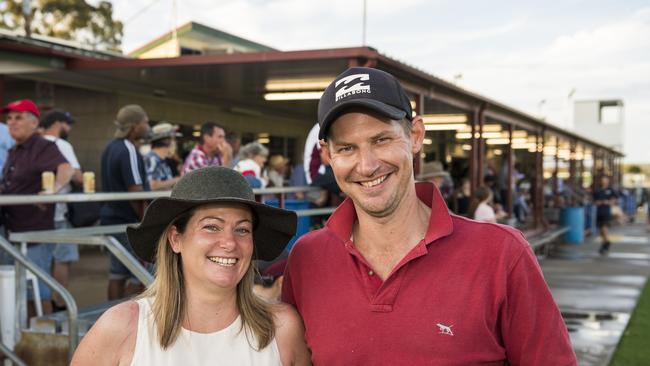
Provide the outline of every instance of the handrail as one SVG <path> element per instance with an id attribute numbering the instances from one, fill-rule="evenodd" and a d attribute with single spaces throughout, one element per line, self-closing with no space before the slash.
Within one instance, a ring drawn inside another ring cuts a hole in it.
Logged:
<path id="1" fill-rule="evenodd" d="M 77 323 L 78 311 L 75 300 L 65 287 L 60 284 L 49 274 L 33 263 L 19 251 L 10 243 L 4 237 L 0 236 L 0 247 L 7 252 L 16 260 L 28 269 L 37 277 L 42 280 L 53 290 L 59 294 L 64 301 L 66 305 L 69 317 L 68 321 L 69 341 L 69 347 L 68 354 L 70 361 L 79 342 L 78 327 Z"/>
<path id="2" fill-rule="evenodd" d="M 4 354 L 15 364 L 19 366 L 27 366 L 27 364 L 25 363 L 12 351 L 0 341 L 0 352 Z"/>
<path id="3" fill-rule="evenodd" d="M 0 195 L 0 206 L 32 204 L 42 203 L 45 204 L 57 203 L 80 202 L 120 201 L 141 200 L 148 200 L 163 197 L 169 197 L 171 193 L 170 189 L 165 191 L 128 192 L 80 193 L 58 194 L 14 195 Z M 254 194 L 258 195 L 273 194 L 279 194 L 322 191 L 321 187 L 301 186 L 299 187 L 277 187 L 261 189 L 253 189 Z"/>
<path id="4" fill-rule="evenodd" d="M 64 229 L 65 235 L 59 234 L 64 230 L 50 230 L 10 233 L 9 240 L 16 242 L 34 243 L 49 242 L 72 243 L 70 244 L 104 246 L 128 268 L 140 282 L 147 286 L 153 282 L 153 277 L 140 263 L 119 241 L 109 234 L 122 233 L 126 231 L 127 224 L 122 225 L 96 226 L 84 228 Z"/>

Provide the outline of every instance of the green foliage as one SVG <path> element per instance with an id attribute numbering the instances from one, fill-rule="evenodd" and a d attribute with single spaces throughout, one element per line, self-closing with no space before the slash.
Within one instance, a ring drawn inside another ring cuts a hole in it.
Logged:
<path id="1" fill-rule="evenodd" d="M 640 166 L 636 165 L 632 165 L 628 167 L 627 168 L 627 172 L 633 174 L 638 174 L 642 173 L 642 170 Z"/>
<path id="2" fill-rule="evenodd" d="M 113 7 L 109 1 L 99 1 L 95 7 L 83 0 L 32 0 L 31 23 L 30 29 L 32 33 L 45 35 L 62 39 L 71 40 L 90 45 L 98 49 L 119 51 L 123 33 L 123 23 L 113 19 Z M 0 1 L 0 27 L 11 29 L 25 28 L 25 18 L 22 12 L 22 1 L 14 0 Z"/>

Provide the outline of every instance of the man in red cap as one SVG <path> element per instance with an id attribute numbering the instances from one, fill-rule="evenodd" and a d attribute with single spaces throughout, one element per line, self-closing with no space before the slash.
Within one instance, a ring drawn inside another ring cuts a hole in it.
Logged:
<path id="1" fill-rule="evenodd" d="M 0 186 L 0 194 L 38 194 L 41 190 L 41 174 L 48 171 L 56 173 L 54 194 L 68 184 L 74 172 L 71 166 L 53 142 L 47 140 L 37 133 L 40 113 L 36 105 L 31 100 L 25 99 L 10 103 L 0 111 L 7 114 L 7 125 L 11 136 L 17 143 L 10 151 L 3 169 L 3 180 Z M 9 232 L 20 232 L 38 230 L 54 230 L 54 205 L 19 205 L 3 207 L 4 221 Z M 50 273 L 54 247 L 50 244 L 29 244 L 27 256 L 46 272 Z M 49 287 L 43 282 L 39 280 L 39 290 L 45 314 L 51 312 L 51 293 Z"/>

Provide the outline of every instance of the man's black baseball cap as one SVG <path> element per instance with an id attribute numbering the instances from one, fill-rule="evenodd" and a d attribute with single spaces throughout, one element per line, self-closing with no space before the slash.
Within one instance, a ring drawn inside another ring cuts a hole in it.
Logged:
<path id="1" fill-rule="evenodd" d="M 69 112 L 58 110 L 51 110 L 43 116 L 40 121 L 39 127 L 48 128 L 56 122 L 64 122 L 71 125 L 75 123 L 76 121 Z"/>
<path id="2" fill-rule="evenodd" d="M 391 74 L 377 69 L 362 67 L 353 67 L 338 75 L 335 79 L 325 90 L 320 100 L 318 108 L 318 121 L 320 126 L 319 139 L 326 139 L 329 127 L 342 113 L 346 109 L 352 107 L 360 107 L 369 109 L 392 120 L 412 119 L 412 109 L 408 96 L 398 81 Z"/>

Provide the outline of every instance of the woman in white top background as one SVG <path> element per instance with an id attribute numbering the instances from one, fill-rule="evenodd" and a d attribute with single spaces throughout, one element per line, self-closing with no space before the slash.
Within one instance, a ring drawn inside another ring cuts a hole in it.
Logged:
<path id="1" fill-rule="evenodd" d="M 252 190 L 242 175 L 228 168 L 210 167 L 193 171 L 182 178 L 173 189 L 170 197 L 153 200 L 140 224 L 127 228 L 127 234 L 136 254 L 145 261 L 155 261 L 157 268 L 154 281 L 141 297 L 115 306 L 105 312 L 82 340 L 72 360 L 72 365 L 261 365 L 308 365 L 310 356 L 304 340 L 304 328 L 297 312 L 287 304 L 269 305 L 252 293 L 254 274 L 252 259 L 272 260 L 280 254 L 296 230 L 296 213 L 256 203 Z"/>
<path id="2" fill-rule="evenodd" d="M 476 190 L 472 204 L 470 205 L 469 216 L 475 220 L 493 223 L 497 223 L 498 219 L 505 217 L 505 212 L 499 209 L 496 213 L 492 205 L 493 195 L 490 189 L 485 186 L 479 186 Z"/>
<path id="3" fill-rule="evenodd" d="M 242 174 L 253 188 L 265 188 L 269 181 L 268 177 L 263 170 L 269 154 L 269 150 L 264 146 L 256 142 L 252 142 L 242 147 L 239 152 L 240 156 L 240 161 L 235 165 L 234 169 Z"/>

